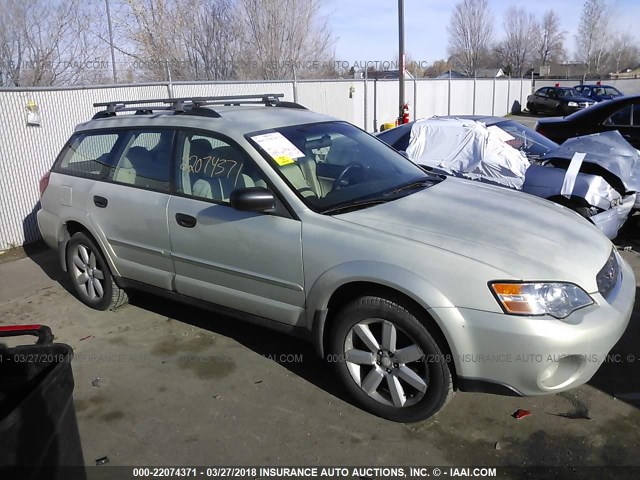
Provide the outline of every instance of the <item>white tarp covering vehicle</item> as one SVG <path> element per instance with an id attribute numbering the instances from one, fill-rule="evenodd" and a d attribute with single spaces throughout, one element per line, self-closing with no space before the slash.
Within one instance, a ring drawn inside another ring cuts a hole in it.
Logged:
<path id="1" fill-rule="evenodd" d="M 640 154 L 616 131 L 574 138 L 559 146 L 530 129 L 508 119 L 495 117 L 434 117 L 420 120 L 379 134 L 380 138 L 398 150 L 405 151 L 410 159 L 423 166 L 440 173 L 467 178 L 520 190 L 568 206 L 590 220 L 610 238 L 614 238 L 634 207 L 640 207 L 636 193 L 640 191 Z"/>
<path id="2" fill-rule="evenodd" d="M 497 128 L 488 127 L 483 123 L 472 120 L 449 118 L 433 118 L 416 121 L 413 125 L 409 145 L 406 151 L 410 159 L 419 164 L 443 171 L 447 174 L 494 183 L 521 190 L 524 183 L 526 170 L 531 165 L 525 154 L 507 144 L 513 137 L 506 132 Z"/>

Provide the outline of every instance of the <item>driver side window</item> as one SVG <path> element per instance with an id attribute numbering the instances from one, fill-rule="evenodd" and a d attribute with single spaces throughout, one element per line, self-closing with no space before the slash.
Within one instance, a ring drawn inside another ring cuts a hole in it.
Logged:
<path id="1" fill-rule="evenodd" d="M 218 203 L 229 204 L 229 200 L 232 190 L 257 186 L 266 187 L 266 183 L 263 179 L 258 169 L 242 149 L 214 136 L 191 132 L 180 132 L 178 141 L 176 177 L 175 182 L 177 193 Z"/>

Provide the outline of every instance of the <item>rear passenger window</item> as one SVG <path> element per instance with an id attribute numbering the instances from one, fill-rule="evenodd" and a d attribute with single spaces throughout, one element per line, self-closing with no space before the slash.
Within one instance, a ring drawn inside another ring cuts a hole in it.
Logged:
<path id="1" fill-rule="evenodd" d="M 124 149 L 112 171 L 111 178 L 114 182 L 121 183 L 163 192 L 168 192 L 170 188 L 171 149 L 174 133 L 171 129 L 163 131 L 136 131 L 129 133 L 124 142 Z"/>
<path id="2" fill-rule="evenodd" d="M 92 178 L 99 178 L 107 174 L 112 163 L 112 153 L 120 135 L 118 134 L 99 134 L 81 135 L 72 140 L 71 144 L 68 148 L 58 166 L 58 170 L 63 173 L 69 173 Z"/>
<path id="3" fill-rule="evenodd" d="M 266 187 L 266 183 L 261 177 L 257 168 L 241 149 L 213 136 L 182 132 L 178 142 L 178 165 L 176 169 L 176 192 L 181 194 L 222 203 L 228 203 L 232 190 L 257 186 Z"/>

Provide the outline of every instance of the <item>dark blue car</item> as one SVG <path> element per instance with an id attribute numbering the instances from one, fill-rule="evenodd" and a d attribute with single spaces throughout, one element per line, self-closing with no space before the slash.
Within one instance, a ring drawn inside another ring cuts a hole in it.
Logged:
<path id="1" fill-rule="evenodd" d="M 607 85 L 595 85 L 586 84 L 582 85 L 578 85 L 573 88 L 578 91 L 584 97 L 594 100 L 595 102 L 599 102 L 605 100 L 609 100 L 619 96 L 623 96 L 623 93 L 616 89 L 615 87 Z"/>

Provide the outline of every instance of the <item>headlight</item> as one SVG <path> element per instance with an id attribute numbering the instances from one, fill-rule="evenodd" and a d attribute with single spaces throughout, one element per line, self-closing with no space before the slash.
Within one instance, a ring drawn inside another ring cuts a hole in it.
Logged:
<path id="1" fill-rule="evenodd" d="M 578 107 L 578 103 L 576 102 L 570 101 L 569 103 L 568 101 L 568 106 L 571 107 Z"/>
<path id="2" fill-rule="evenodd" d="M 549 315 L 559 319 L 565 318 L 576 310 L 592 304 L 593 300 L 586 292 L 576 285 L 567 283 L 544 283 L 540 282 L 522 283 L 502 283 L 496 282 L 489 285 L 505 313 L 516 315 Z"/>

